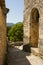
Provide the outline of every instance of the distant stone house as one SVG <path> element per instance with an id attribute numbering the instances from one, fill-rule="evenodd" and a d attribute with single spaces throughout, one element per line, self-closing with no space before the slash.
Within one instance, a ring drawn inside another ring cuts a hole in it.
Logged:
<path id="1" fill-rule="evenodd" d="M 28 51 L 29 51 L 29 47 L 30 48 L 29 46 L 33 47 L 38 47 L 39 48 L 39 52 L 42 57 L 43 57 L 43 0 L 24 0 L 24 39 L 23 37 L 24 44 L 23 49 Z M 28 49 L 26 49 L 26 48 L 27 48 Z"/>

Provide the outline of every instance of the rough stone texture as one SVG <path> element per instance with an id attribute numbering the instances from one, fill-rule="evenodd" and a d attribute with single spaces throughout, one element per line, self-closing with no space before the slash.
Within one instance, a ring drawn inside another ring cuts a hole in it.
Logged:
<path id="1" fill-rule="evenodd" d="M 0 0 L 0 5 L 2 9 L 6 7 L 5 4 L 5 0 Z"/>
<path id="2" fill-rule="evenodd" d="M 6 49 L 6 24 L 5 21 L 6 23 L 6 18 L 4 14 L 3 13 L 2 9 L 0 7 L 0 65 L 2 65 L 4 60 L 4 57 Z"/>
<path id="3" fill-rule="evenodd" d="M 9 10 L 7 7 L 6 9 L 5 0 L 0 0 L 0 6 L 2 9 L 5 15 L 6 14 L 7 14 Z"/>
<path id="4" fill-rule="evenodd" d="M 5 0 L 0 0 L 0 65 L 3 65 L 6 53 L 6 15 L 8 11 L 7 7 L 6 9 L 5 6 Z"/>
<path id="5" fill-rule="evenodd" d="M 26 45 L 30 43 L 32 46 L 35 46 L 38 45 L 39 48 L 40 57 L 42 55 L 43 56 L 43 0 L 24 0 L 24 39 L 23 40 L 24 41 L 24 45 Z M 37 32 L 38 31 L 38 23 L 33 21 L 34 23 L 31 23 L 31 20 L 30 20 L 31 18 L 30 17 L 31 17 L 31 12 L 33 8 L 37 8 L 38 11 L 39 11 L 39 15 L 40 17 L 39 17 L 39 32 Z M 33 34 L 33 29 L 36 29 L 35 34 Z M 35 27 L 33 28 L 32 25 Z M 32 33 L 30 34 L 31 31 Z M 30 38 L 32 38 L 32 40 Z M 32 41 L 32 43 L 30 43 Z M 33 24 L 31 25 L 31 24 Z M 37 34 L 39 34 L 37 35 Z M 38 36 L 38 35 L 40 35 Z M 38 38 L 38 37 L 40 37 Z M 31 23 L 31 24 L 30 23 Z M 35 24 L 36 24 L 36 25 Z M 36 36 L 36 37 L 35 37 Z M 36 39 L 35 38 L 36 38 Z M 35 40 L 34 39 L 35 39 Z M 38 43 L 37 43 L 38 42 Z"/>
<path id="6" fill-rule="evenodd" d="M 36 56 L 39 56 L 39 48 L 35 48 L 31 47 L 31 53 Z"/>

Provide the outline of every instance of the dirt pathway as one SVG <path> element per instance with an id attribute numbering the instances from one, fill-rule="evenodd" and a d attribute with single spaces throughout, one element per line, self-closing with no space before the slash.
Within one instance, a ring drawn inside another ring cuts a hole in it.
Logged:
<path id="1" fill-rule="evenodd" d="M 43 61 L 38 57 L 33 55 L 30 55 L 30 54 L 23 51 L 18 48 L 14 48 L 13 46 L 13 48 L 11 47 L 9 48 L 8 61 L 8 65 L 43 65 Z"/>
<path id="2" fill-rule="evenodd" d="M 29 53 L 24 52 L 16 48 L 9 47 L 11 48 L 9 48 L 8 61 L 8 65 L 32 65 L 30 63 L 26 58 L 26 56 L 30 55 L 29 54 Z"/>

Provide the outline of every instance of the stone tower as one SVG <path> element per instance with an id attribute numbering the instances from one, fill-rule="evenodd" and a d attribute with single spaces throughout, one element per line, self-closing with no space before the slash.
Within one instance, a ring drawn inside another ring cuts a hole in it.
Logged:
<path id="1" fill-rule="evenodd" d="M 23 49 L 29 51 L 29 47 L 30 48 L 29 46 L 36 47 L 39 47 L 40 54 L 43 55 L 43 0 L 24 0 L 24 40 L 23 38 L 24 44 Z"/>
<path id="2" fill-rule="evenodd" d="M 6 53 L 6 15 L 8 12 L 10 10 L 6 8 L 5 4 L 5 0 L 0 0 L 0 65 L 3 65 Z"/>

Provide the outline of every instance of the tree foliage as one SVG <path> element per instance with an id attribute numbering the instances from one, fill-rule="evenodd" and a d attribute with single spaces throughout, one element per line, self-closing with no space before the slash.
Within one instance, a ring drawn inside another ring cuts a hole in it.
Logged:
<path id="1" fill-rule="evenodd" d="M 23 23 L 20 22 L 16 24 L 9 30 L 8 34 L 8 37 L 10 41 L 23 41 Z"/>
<path id="2" fill-rule="evenodd" d="M 7 36 L 8 36 L 9 31 L 11 28 L 11 26 L 7 26 Z"/>

